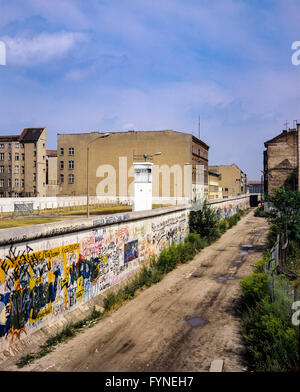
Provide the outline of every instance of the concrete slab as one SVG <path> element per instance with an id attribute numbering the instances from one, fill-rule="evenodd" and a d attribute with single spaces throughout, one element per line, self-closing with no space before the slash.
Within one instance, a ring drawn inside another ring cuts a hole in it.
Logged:
<path id="1" fill-rule="evenodd" d="M 218 360 L 213 360 L 211 363 L 210 369 L 209 372 L 221 372 L 223 371 L 223 367 L 224 361 L 220 359 L 216 359 Z"/>

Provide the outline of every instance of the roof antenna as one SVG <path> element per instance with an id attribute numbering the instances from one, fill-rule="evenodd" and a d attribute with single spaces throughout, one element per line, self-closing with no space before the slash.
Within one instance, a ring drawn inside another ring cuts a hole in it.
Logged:
<path id="1" fill-rule="evenodd" d="M 286 126 L 286 130 L 288 130 L 288 124 L 289 124 L 287 120 L 286 121 L 284 124 Z"/>

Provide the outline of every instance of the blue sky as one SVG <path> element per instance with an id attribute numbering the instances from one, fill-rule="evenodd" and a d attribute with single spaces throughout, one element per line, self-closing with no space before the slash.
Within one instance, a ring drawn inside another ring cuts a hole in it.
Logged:
<path id="1" fill-rule="evenodd" d="M 249 179 L 258 179 L 262 168 L 263 143 L 281 131 L 286 121 L 293 127 L 293 120 L 300 120 L 300 66 L 291 65 L 292 43 L 300 39 L 300 28 L 299 24 L 300 4 L 297 0 L 83 0 L 0 0 L 0 40 L 5 42 L 7 50 L 6 66 L 0 66 L 0 134 L 19 133 L 24 127 L 46 126 L 48 130 L 48 149 L 56 149 L 56 134 L 97 130 L 103 131 L 171 129 L 198 134 L 198 115 L 201 115 L 201 137 L 210 147 L 209 164 L 236 164 L 247 173 Z"/>

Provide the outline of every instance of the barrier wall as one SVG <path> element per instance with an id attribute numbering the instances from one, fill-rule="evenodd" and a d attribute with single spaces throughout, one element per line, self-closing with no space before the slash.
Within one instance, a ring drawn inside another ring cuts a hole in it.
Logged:
<path id="1" fill-rule="evenodd" d="M 237 197 L 233 197 L 226 199 L 219 200 L 213 201 L 209 201 L 209 203 L 214 210 L 216 210 L 217 213 L 220 218 L 227 218 L 236 213 L 240 209 L 246 210 L 246 209 L 250 208 L 250 195 L 248 194 L 249 195 L 245 195 Z"/>
<path id="2" fill-rule="evenodd" d="M 153 256 L 157 254 L 172 241 L 181 242 L 188 232 L 188 210 L 184 207 L 170 207 L 155 210 L 102 217 L 76 220 L 71 222 L 61 222 L 35 226 L 1 230 L 0 243 L 0 352 L 8 350 L 10 346 L 42 327 L 55 322 L 63 315 L 95 297 L 125 279 Z"/>
<path id="3" fill-rule="evenodd" d="M 68 221 L 0 230 L 0 353 L 9 356 L 11 351 L 25 338 L 43 327 L 54 324 L 62 317 L 124 280 L 137 270 L 154 255 L 158 255 L 162 249 L 173 241 L 181 242 L 188 233 L 188 218 L 190 206 L 162 208 L 148 211 L 135 212 Z M 240 209 L 249 208 L 249 195 L 236 198 L 210 202 L 220 217 L 229 217 Z"/>
<path id="4" fill-rule="evenodd" d="M 86 196 L 55 196 L 51 197 L 42 197 L 20 198 L 0 198 L 0 212 L 14 212 L 14 203 L 28 202 L 33 203 L 33 209 L 36 210 L 51 209 L 68 207 L 79 206 L 86 206 L 87 200 Z M 90 196 L 89 201 L 90 205 L 97 204 L 115 204 L 132 205 L 134 201 L 134 197 L 117 197 L 95 196 Z M 185 197 L 153 197 L 152 200 L 153 204 L 162 205 L 185 205 L 189 203 L 189 198 Z M 221 203 L 230 204 L 229 201 L 240 200 L 240 198 L 249 198 L 249 193 L 248 195 L 231 197 L 227 199 L 215 200 L 210 200 L 209 203 L 213 205 Z M 235 205 L 236 201 L 232 204 Z"/>

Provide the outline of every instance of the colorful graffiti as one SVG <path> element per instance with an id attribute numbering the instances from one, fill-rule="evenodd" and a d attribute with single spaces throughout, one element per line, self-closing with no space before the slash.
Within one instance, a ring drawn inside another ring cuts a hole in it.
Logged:
<path id="1" fill-rule="evenodd" d="M 6 350 L 35 330 L 56 320 L 63 314 L 69 311 L 78 305 L 88 301 L 129 276 L 133 272 L 139 268 L 142 263 L 149 261 L 152 256 L 159 253 L 163 247 L 173 241 L 181 241 L 188 232 L 188 225 L 187 212 L 185 211 L 133 222 L 121 222 L 84 231 L 40 240 L 25 244 L 17 244 L 13 246 L 0 248 L 0 351 Z M 51 249 L 46 249 L 51 244 Z"/>
<path id="2" fill-rule="evenodd" d="M 216 203 L 211 203 L 211 207 L 216 211 L 219 218 L 228 218 L 232 215 L 236 213 L 240 210 L 244 210 L 250 207 L 250 201 L 249 197 L 245 197 L 247 198 L 243 198 L 225 201 L 220 202 Z"/>
<path id="3" fill-rule="evenodd" d="M 138 258 L 138 240 L 136 240 L 125 244 L 124 247 L 124 264 L 125 264 L 137 258 Z"/>

